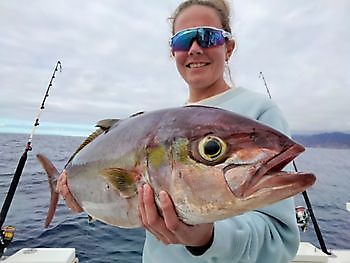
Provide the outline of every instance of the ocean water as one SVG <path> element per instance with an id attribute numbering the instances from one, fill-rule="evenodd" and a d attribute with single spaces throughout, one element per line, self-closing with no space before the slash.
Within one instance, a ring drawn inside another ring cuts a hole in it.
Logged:
<path id="1" fill-rule="evenodd" d="M 38 153 L 42 153 L 49 157 L 59 170 L 64 166 L 71 153 L 76 149 L 83 139 L 79 137 L 51 136 L 38 135 L 33 139 L 33 151 L 29 152 L 29 156 L 14 199 L 4 225 L 11 225 L 16 227 L 15 238 L 4 255 L 9 255 L 24 247 L 74 247 L 80 262 L 88 263 L 107 262 L 141 262 L 142 249 L 145 235 L 143 229 L 123 229 L 111 226 L 98 222 L 88 223 L 87 214 L 73 214 L 65 206 L 63 200 L 60 200 L 53 223 L 48 229 L 43 228 L 50 197 L 46 175 L 34 157 Z M 306 152 L 301 155 L 296 161 L 299 171 L 310 171 L 316 174 L 317 182 L 308 192 L 317 219 L 327 246 L 331 248 L 345 248 L 350 249 L 350 212 L 345 211 L 345 203 L 350 201 L 350 158 L 350 150 L 307 148 Z M 0 200 L 2 205 L 19 159 L 23 152 L 28 136 L 21 134 L 8 134 L 0 133 Z M 319 245 L 311 222 L 308 230 L 301 234 L 301 239 Z M 305 206 L 302 195 L 295 196 L 296 205 Z"/>

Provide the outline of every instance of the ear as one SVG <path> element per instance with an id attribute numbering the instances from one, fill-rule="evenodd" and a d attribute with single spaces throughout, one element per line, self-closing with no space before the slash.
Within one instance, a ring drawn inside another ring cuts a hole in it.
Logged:
<path id="1" fill-rule="evenodd" d="M 169 47 L 168 51 L 169 49 L 169 57 L 173 59 L 175 58 L 175 54 L 171 47 Z"/>
<path id="2" fill-rule="evenodd" d="M 226 57 L 225 59 L 227 62 L 235 50 L 236 49 L 236 45 L 235 40 L 231 39 L 233 40 L 230 40 L 226 41 Z"/>

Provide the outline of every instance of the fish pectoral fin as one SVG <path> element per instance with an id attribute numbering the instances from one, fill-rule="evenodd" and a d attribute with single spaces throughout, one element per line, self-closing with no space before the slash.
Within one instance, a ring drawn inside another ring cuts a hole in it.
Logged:
<path id="1" fill-rule="evenodd" d="M 136 195 L 137 194 L 136 179 L 138 177 L 138 173 L 135 171 L 125 169 L 121 168 L 106 168 L 101 171 L 101 173 L 107 180 L 107 181 L 111 183 L 112 187 L 118 191 L 119 191 L 120 195 L 125 198 L 130 198 Z"/>

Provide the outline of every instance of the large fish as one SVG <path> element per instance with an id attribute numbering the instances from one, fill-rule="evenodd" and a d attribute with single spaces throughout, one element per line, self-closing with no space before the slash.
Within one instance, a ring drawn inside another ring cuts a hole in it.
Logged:
<path id="1" fill-rule="evenodd" d="M 265 125 L 225 110 L 201 106 L 186 106 L 179 108 L 166 109 L 134 115 L 122 120 L 105 120 L 98 123 L 99 129 L 87 139 L 70 159 L 65 167 L 67 175 L 68 187 L 78 203 L 92 217 L 112 225 L 128 228 L 139 227 L 140 223 L 137 209 L 138 205 L 137 190 L 140 185 L 147 183 L 151 185 L 155 194 L 155 200 L 159 205 L 159 193 L 162 189 L 170 195 L 180 219 L 187 224 L 195 224 L 216 221 L 267 205 L 292 196 L 304 190 L 315 182 L 315 176 L 309 173 L 294 173 L 281 171 L 289 162 L 302 152 L 304 148 L 281 133 Z M 49 175 L 53 195 L 46 225 L 50 224 L 59 196 L 55 191 L 55 179 L 58 173 L 49 160 L 41 155 L 37 156 Z"/>

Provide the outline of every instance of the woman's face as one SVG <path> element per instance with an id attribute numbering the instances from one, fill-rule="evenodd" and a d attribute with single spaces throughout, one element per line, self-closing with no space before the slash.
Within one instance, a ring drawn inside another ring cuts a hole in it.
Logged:
<path id="1" fill-rule="evenodd" d="M 188 84 L 190 89 L 190 93 L 206 93 L 210 92 L 215 94 L 208 94 L 200 97 L 206 97 L 214 95 L 221 90 L 223 85 L 226 87 L 223 77 L 225 62 L 228 58 L 232 50 L 230 51 L 226 44 L 219 46 L 207 48 L 201 48 L 195 40 L 188 51 L 178 51 L 174 52 L 177 69 L 183 78 Z M 203 26 L 209 26 L 219 28 L 223 28 L 219 17 L 214 9 L 210 7 L 199 5 L 193 5 L 183 10 L 178 16 L 175 21 L 174 27 L 175 33 L 187 28 Z M 232 41 L 232 47 L 234 44 Z"/>

